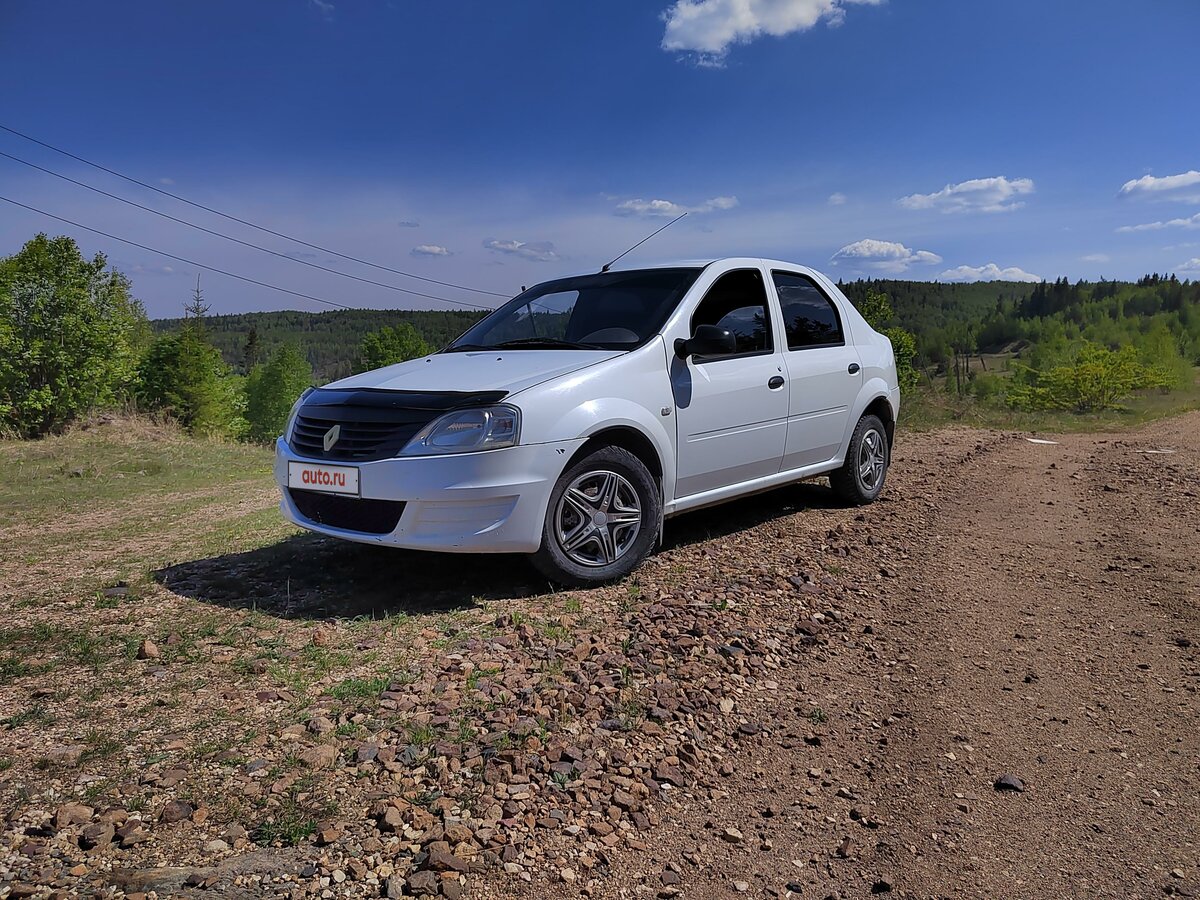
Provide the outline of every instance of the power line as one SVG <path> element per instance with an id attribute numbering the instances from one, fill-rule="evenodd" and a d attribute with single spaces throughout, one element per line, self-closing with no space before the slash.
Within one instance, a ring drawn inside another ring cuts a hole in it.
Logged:
<path id="1" fill-rule="evenodd" d="M 19 202 L 7 197 L 0 195 L 0 199 L 13 205 L 64 223 L 125 244 L 209 271 L 262 287 L 341 309 L 351 310 L 355 308 L 319 297 L 285 288 L 204 264 L 90 227 L 71 220 Z M 436 300 L 444 299 L 422 294 Z"/>
<path id="2" fill-rule="evenodd" d="M 358 276 L 285 254 L 202 226 L 168 214 L 61 174 L 0 150 L 1 156 L 39 171 L 152 214 L 203 232 L 292 262 L 375 286 L 407 294 L 425 297 L 433 296 L 427 294 Z M 491 307 L 443 298 L 436 298 L 448 303 L 457 304 L 476 309 L 490 310 Z"/>
<path id="3" fill-rule="evenodd" d="M 396 269 L 339 252 L 271 229 L 207 206 L 131 177 L 45 142 L 0 123 L 0 129 L 19 137 L 124 180 L 191 206 L 263 232 L 343 259 L 395 274 L 442 286 L 509 299 L 509 295 L 437 280 Z"/>

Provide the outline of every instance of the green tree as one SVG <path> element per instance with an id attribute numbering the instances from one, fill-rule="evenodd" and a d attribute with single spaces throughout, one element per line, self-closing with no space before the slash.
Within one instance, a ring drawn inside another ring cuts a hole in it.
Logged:
<path id="1" fill-rule="evenodd" d="M 143 407 L 164 412 L 176 419 L 188 430 L 195 434 L 238 436 L 244 424 L 240 414 L 239 392 L 235 388 L 232 373 L 215 348 L 196 329 L 186 328 L 180 332 L 160 336 L 151 345 L 138 368 L 138 398 Z"/>
<path id="2" fill-rule="evenodd" d="M 856 306 L 860 313 L 872 328 L 885 335 L 891 342 L 896 363 L 898 382 L 903 389 L 915 387 L 919 379 L 919 374 L 915 366 L 917 351 L 916 338 L 912 333 L 897 326 L 886 327 L 885 323 L 894 318 L 894 314 L 888 294 L 870 288 Z"/>
<path id="3" fill-rule="evenodd" d="M 243 371 L 247 373 L 251 372 L 254 368 L 260 362 L 262 353 L 262 348 L 257 328 L 252 325 L 246 340 L 243 352 Z"/>
<path id="4" fill-rule="evenodd" d="M 401 323 L 395 326 L 388 326 L 367 334 L 362 341 L 361 349 L 362 369 L 369 370 L 383 367 L 426 355 L 430 352 L 430 348 L 413 326 L 407 323 Z"/>
<path id="5" fill-rule="evenodd" d="M 109 267 L 102 253 L 87 261 L 72 238 L 38 235 L 25 244 L 17 254 L 0 260 L 0 425 L 23 436 L 37 436 L 57 428 L 89 409 L 114 406 L 125 398 L 134 376 L 138 341 L 146 322 L 141 305 L 132 298 L 129 279 Z"/>
<path id="6" fill-rule="evenodd" d="M 302 392 L 313 383 L 313 373 L 310 364 L 294 344 L 285 344 L 274 352 L 268 361 L 251 370 L 245 385 L 248 434 L 252 440 L 269 441 L 283 432 L 291 407 Z"/>
<path id="7" fill-rule="evenodd" d="M 191 301 L 185 307 L 187 313 L 180 332 L 160 336 L 151 344 L 138 367 L 137 394 L 139 401 L 148 408 L 165 412 L 176 419 L 192 434 L 240 437 L 246 431 L 245 397 L 241 382 L 208 339 L 205 318 L 208 307 L 204 301 L 198 279 Z"/>

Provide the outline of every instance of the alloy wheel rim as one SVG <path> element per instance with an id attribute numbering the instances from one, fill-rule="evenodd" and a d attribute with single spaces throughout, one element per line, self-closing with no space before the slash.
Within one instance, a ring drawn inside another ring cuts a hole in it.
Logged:
<path id="1" fill-rule="evenodd" d="M 574 479 L 562 494 L 555 513 L 555 531 L 558 544 L 566 556 L 579 565 L 594 568 L 610 565 L 624 556 L 631 548 L 640 532 L 642 521 L 642 506 L 638 493 L 624 476 L 608 470 L 586 472 Z"/>
<path id="2" fill-rule="evenodd" d="M 886 449 L 882 435 L 876 429 L 870 429 L 864 433 L 860 446 L 858 457 L 858 474 L 861 483 L 866 490 L 873 491 L 881 484 L 886 466 Z"/>

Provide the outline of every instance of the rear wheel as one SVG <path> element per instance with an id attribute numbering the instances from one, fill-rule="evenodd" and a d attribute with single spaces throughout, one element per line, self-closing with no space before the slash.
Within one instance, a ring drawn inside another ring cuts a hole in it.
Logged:
<path id="1" fill-rule="evenodd" d="M 540 550 L 531 558 L 535 567 L 551 580 L 568 586 L 587 586 L 617 579 L 634 570 L 653 549 L 661 512 L 661 499 L 657 485 L 644 464 L 633 454 L 621 448 L 609 446 L 598 449 L 569 467 L 558 480 L 548 505 Z"/>
<path id="2" fill-rule="evenodd" d="M 859 420 L 849 445 L 843 466 L 829 476 L 831 485 L 838 496 L 847 502 L 856 505 L 867 504 L 877 499 L 883 489 L 890 460 L 890 450 L 885 429 L 879 418 L 873 415 L 865 415 Z"/>

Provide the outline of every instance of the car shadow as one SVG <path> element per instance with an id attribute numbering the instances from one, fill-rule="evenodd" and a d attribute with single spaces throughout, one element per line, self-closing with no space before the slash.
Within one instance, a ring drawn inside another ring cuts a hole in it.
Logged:
<path id="1" fill-rule="evenodd" d="M 229 608 L 253 609 L 276 617 L 319 619 L 431 614 L 477 607 L 481 602 L 529 597 L 552 593 L 557 589 L 536 572 L 524 556 L 512 554 L 442 554 L 360 544 L 304 532 L 263 548 L 183 562 L 154 571 L 153 578 L 178 595 Z M 842 508 L 842 504 L 826 485 L 806 481 L 686 514 L 667 521 L 662 550 L 669 550 L 719 538 L 806 510 Z"/>
<path id="2" fill-rule="evenodd" d="M 684 514 L 667 521 L 662 549 L 667 550 L 719 538 L 800 512 L 816 509 L 845 509 L 845 505 L 825 483 L 806 481 L 785 486 Z"/>
<path id="3" fill-rule="evenodd" d="M 154 579 L 175 593 L 201 601 L 232 608 L 252 609 L 283 618 L 344 618 L 431 614 L 474 607 L 482 600 L 512 599 L 545 593 L 549 588 L 522 556 L 440 554 L 366 545 L 310 534 L 299 534 L 263 548 L 180 563 L 153 572 Z"/>

